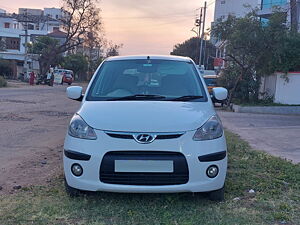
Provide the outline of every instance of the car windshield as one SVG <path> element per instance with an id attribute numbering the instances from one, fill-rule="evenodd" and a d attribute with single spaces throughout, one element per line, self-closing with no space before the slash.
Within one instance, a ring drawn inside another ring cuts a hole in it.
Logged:
<path id="1" fill-rule="evenodd" d="M 217 79 L 215 78 L 204 78 L 205 82 L 207 86 L 216 86 L 217 84 Z"/>
<path id="2" fill-rule="evenodd" d="M 89 90 L 86 100 L 89 101 L 96 101 L 129 100 L 153 100 L 160 101 L 164 100 L 185 101 L 208 101 L 202 84 L 194 65 L 190 62 L 167 60 L 160 60 L 156 59 L 150 60 L 137 59 L 135 60 L 120 60 L 104 62 L 97 74 Z"/>
<path id="3" fill-rule="evenodd" d="M 72 78 L 72 73 L 68 71 L 67 72 L 66 70 L 65 75 L 67 78 Z"/>

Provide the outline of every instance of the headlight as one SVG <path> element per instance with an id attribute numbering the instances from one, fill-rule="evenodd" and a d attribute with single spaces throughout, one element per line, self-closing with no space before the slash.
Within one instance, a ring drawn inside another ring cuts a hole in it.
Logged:
<path id="1" fill-rule="evenodd" d="M 203 125 L 203 126 L 198 129 L 197 130 L 193 137 L 193 140 L 197 141 L 210 140 L 215 139 L 221 137 L 223 133 L 223 128 L 220 120 L 217 115 L 213 116 Z"/>
<path id="2" fill-rule="evenodd" d="M 78 115 L 74 115 L 72 119 L 71 120 L 68 131 L 68 134 L 73 137 L 77 138 L 93 140 L 97 139 L 96 133 L 95 132 L 93 128 L 87 125 L 85 121 Z"/>

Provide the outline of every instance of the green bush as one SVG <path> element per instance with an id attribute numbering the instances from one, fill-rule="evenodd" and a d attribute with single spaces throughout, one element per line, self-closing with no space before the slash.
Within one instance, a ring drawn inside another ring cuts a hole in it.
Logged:
<path id="1" fill-rule="evenodd" d="M 7 82 L 3 76 L 0 76 L 0 89 L 2 87 L 6 87 L 7 86 Z"/>

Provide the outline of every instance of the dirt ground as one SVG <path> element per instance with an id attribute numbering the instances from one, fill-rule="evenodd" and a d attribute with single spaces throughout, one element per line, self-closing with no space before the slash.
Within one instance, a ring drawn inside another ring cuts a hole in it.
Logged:
<path id="1" fill-rule="evenodd" d="M 52 176 L 62 170 L 62 165 L 63 143 L 69 120 L 79 107 L 80 103 L 67 98 L 65 92 L 67 86 L 58 85 L 53 87 L 45 86 L 35 86 L 31 87 L 25 83 L 9 82 L 9 88 L 0 88 L 0 186 L 0 194 L 14 193 L 20 189 L 28 187 L 32 185 L 43 185 L 51 180 Z"/>

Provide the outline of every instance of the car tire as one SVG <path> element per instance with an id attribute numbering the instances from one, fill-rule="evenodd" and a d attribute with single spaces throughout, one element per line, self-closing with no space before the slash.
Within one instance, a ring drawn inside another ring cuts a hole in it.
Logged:
<path id="1" fill-rule="evenodd" d="M 65 188 L 66 193 L 71 197 L 78 197 L 81 193 L 82 192 L 78 189 L 72 187 L 68 185 L 67 180 L 66 182 L 66 178 L 64 178 L 64 182 Z"/>
<path id="2" fill-rule="evenodd" d="M 224 185 L 222 188 L 214 191 L 209 192 L 208 195 L 209 199 L 212 201 L 220 201 L 218 202 L 224 201 L 224 188 L 225 190 Z"/>
<path id="3" fill-rule="evenodd" d="M 71 83 L 68 83 L 68 85 L 71 85 Z"/>

